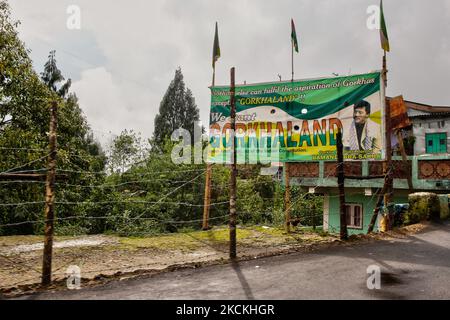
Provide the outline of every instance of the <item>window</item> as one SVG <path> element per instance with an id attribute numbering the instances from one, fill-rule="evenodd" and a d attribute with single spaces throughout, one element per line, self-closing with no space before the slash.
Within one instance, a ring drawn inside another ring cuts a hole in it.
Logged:
<path id="1" fill-rule="evenodd" d="M 362 205 L 358 204 L 345 204 L 345 209 L 347 225 L 348 228 L 361 229 L 363 228 L 363 218 L 362 213 L 363 215 Z"/>
<path id="2" fill-rule="evenodd" d="M 447 153 L 447 133 L 429 133 L 431 134 L 426 134 L 426 153 L 430 154 L 437 153 Z"/>

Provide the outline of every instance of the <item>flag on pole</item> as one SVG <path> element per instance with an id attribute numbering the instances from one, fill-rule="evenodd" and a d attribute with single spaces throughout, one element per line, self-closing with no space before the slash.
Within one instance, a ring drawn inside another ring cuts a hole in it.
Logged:
<path id="1" fill-rule="evenodd" d="M 390 50 L 389 40 L 387 31 L 386 24 L 384 16 L 382 0 L 380 2 L 380 32 L 381 46 L 383 50 L 389 52 Z"/>
<path id="2" fill-rule="evenodd" d="M 291 37 L 292 43 L 294 48 L 297 53 L 299 52 L 298 45 L 297 37 L 296 33 L 295 26 L 293 19 L 291 19 Z"/>
<path id="3" fill-rule="evenodd" d="M 218 34 L 218 25 L 216 21 L 215 30 L 214 42 L 213 51 L 213 58 L 212 65 L 214 69 L 215 67 L 215 63 L 218 59 L 220 56 L 220 50 Z"/>

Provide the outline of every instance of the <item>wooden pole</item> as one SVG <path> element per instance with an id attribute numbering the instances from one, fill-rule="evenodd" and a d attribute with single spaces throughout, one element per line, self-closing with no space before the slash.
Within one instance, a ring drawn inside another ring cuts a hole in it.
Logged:
<path id="1" fill-rule="evenodd" d="M 385 105 L 385 109 L 386 143 L 386 160 L 384 164 L 384 173 L 387 177 L 387 186 L 385 192 L 384 201 L 384 205 L 388 210 L 389 219 L 391 220 L 393 213 L 391 209 L 392 195 L 393 190 L 392 157 L 391 129 L 391 120 L 390 103 L 384 101 Z M 383 60 L 383 70 L 382 74 L 384 82 L 384 94 L 387 86 L 387 72 L 386 55 L 386 51 L 384 51 Z M 382 98 L 385 100 L 385 93 Z"/>
<path id="2" fill-rule="evenodd" d="M 206 175 L 205 180 L 205 186 L 204 201 L 203 220 L 202 229 L 205 231 L 210 229 L 209 226 L 210 203 L 211 199 L 211 187 L 212 167 L 210 163 L 207 163 Z"/>
<path id="3" fill-rule="evenodd" d="M 291 82 L 295 81 L 294 80 L 294 58 L 293 60 L 294 52 L 294 44 L 292 40 L 291 41 L 291 69 L 292 73 Z"/>
<path id="4" fill-rule="evenodd" d="M 46 286 L 51 283 L 52 263 L 52 252 L 54 228 L 54 215 L 55 217 L 54 207 L 55 193 L 54 195 L 55 187 L 56 161 L 57 151 L 57 103 L 53 101 L 51 108 L 50 130 L 49 135 L 49 142 L 50 152 L 48 160 L 48 167 L 46 185 L 46 192 L 45 215 L 46 222 L 45 227 L 45 234 L 43 258 L 42 279 L 42 285 Z"/>
<path id="5" fill-rule="evenodd" d="M 231 78 L 231 84 L 230 88 L 231 94 L 230 100 L 231 106 L 231 133 L 230 140 L 232 144 L 232 163 L 231 167 L 230 188 L 230 251 L 230 259 L 235 259 L 237 255 L 236 252 L 236 196 L 237 167 L 237 163 L 235 130 L 236 128 L 236 116 L 235 93 L 235 68 L 233 67 L 230 72 Z"/>
<path id="6" fill-rule="evenodd" d="M 285 232 L 290 233 L 291 211 L 291 205 L 290 182 L 290 166 L 288 162 L 286 162 L 285 161 L 283 171 L 284 169 L 285 185 L 285 198 L 284 202 L 285 208 Z M 291 83 L 293 83 L 294 79 L 294 58 L 293 60 L 294 52 L 294 43 L 292 39 L 291 40 L 291 71 L 292 75 L 291 79 Z"/>
<path id="7" fill-rule="evenodd" d="M 314 232 L 316 229 L 316 223 L 315 204 L 314 199 L 313 201 L 311 211 L 311 212 L 313 216 L 312 218 L 313 228 Z"/>
<path id="8" fill-rule="evenodd" d="M 290 183 L 290 174 L 289 163 L 285 161 L 284 165 L 285 183 L 285 231 L 290 234 L 291 210 L 291 204 Z"/>
<path id="9" fill-rule="evenodd" d="M 337 135 L 337 144 L 338 172 L 338 186 L 339 190 L 340 212 L 340 240 L 348 240 L 347 221 L 346 217 L 345 194 L 345 183 L 344 166 L 343 147 L 342 136 L 342 132 L 339 128 Z"/>
<path id="10" fill-rule="evenodd" d="M 202 230 L 205 230 L 203 231 L 209 230 L 209 220 L 210 212 L 211 192 L 212 170 L 212 164 L 208 163 L 207 162 L 207 167 L 205 179 L 204 205 Z M 213 66 L 212 87 L 216 86 L 215 85 L 215 64 L 214 62 Z M 208 146 L 210 142 L 211 141 L 208 141 Z"/>
<path id="11" fill-rule="evenodd" d="M 390 103 L 386 103 L 385 93 L 387 85 L 387 72 L 386 55 L 386 51 L 384 51 L 383 60 L 382 79 L 383 83 L 382 90 L 382 102 L 384 105 L 384 114 L 385 132 L 386 154 L 386 159 L 383 163 L 383 173 L 385 177 L 383 187 L 379 195 L 376 206 L 373 213 L 368 229 L 368 234 L 372 233 L 379 213 L 381 209 L 382 202 L 384 201 L 385 208 L 391 201 L 391 197 L 392 187 L 391 188 L 392 181 L 391 176 L 392 178 L 391 170 L 392 160 L 390 120 Z"/>
<path id="12" fill-rule="evenodd" d="M 410 168 L 407 157 L 406 151 L 404 146 L 402 134 L 401 133 L 399 129 L 398 131 L 397 129 L 396 134 L 398 140 L 401 156 L 402 154 L 402 159 L 404 166 L 407 170 L 407 178 L 409 191 L 410 193 L 413 192 L 413 188 L 412 177 L 409 173 L 410 172 Z"/>
<path id="13" fill-rule="evenodd" d="M 371 220 L 368 227 L 368 234 L 372 233 L 377 219 L 377 217 L 381 209 L 385 192 L 386 189 L 388 184 L 387 179 L 389 178 L 385 177 L 383 188 L 381 190 L 377 200 L 376 206 L 373 213 Z"/>

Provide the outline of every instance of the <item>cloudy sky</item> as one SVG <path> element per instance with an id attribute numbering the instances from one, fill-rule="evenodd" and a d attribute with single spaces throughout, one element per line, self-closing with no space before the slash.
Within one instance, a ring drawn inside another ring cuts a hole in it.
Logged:
<path id="1" fill-rule="evenodd" d="M 97 138 L 103 142 L 110 138 L 109 132 L 117 133 L 126 128 L 141 132 L 143 137 L 151 137 L 154 126 L 153 122 L 161 100 L 178 66 L 182 68 L 186 84 L 193 91 L 204 124 L 208 123 L 210 94 L 208 87 L 211 83 L 212 71 L 211 60 L 215 20 L 219 22 L 219 36 L 222 55 L 217 64 L 216 84 L 229 84 L 229 68 L 236 66 L 236 83 L 278 81 L 278 73 L 284 81 L 290 79 L 290 19 L 294 17 L 301 53 L 295 55 L 296 78 L 307 78 L 360 73 L 381 69 L 382 52 L 380 48 L 379 31 L 366 28 L 368 6 L 378 4 L 378 0 L 280 0 L 276 1 L 248 0 L 115 0 L 9 0 L 15 18 L 21 20 L 20 36 L 30 50 L 36 71 L 41 72 L 50 50 L 55 49 L 58 64 L 66 78 L 73 78 L 72 91 L 78 95 L 81 106 Z M 392 96 L 403 94 L 405 99 L 433 105 L 450 105 L 450 0 L 384 0 L 384 8 L 392 50 L 388 55 L 389 80 L 387 94 Z M 81 9 L 81 30 L 69 30 L 66 26 L 69 15 L 66 8 L 75 4 Z"/>

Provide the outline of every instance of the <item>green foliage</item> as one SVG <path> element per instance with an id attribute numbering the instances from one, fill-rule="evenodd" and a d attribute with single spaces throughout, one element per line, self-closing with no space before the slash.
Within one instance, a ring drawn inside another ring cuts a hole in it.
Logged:
<path id="1" fill-rule="evenodd" d="M 404 141 L 404 146 L 406 154 L 409 155 L 414 155 L 414 147 L 416 139 L 416 137 L 414 136 L 409 136 L 405 138 L 404 137 L 403 143 Z"/>
<path id="2" fill-rule="evenodd" d="M 109 163 L 109 168 L 112 173 L 122 173 L 126 171 L 129 166 L 142 160 L 145 156 L 147 152 L 146 148 L 143 145 L 141 137 L 132 130 L 129 131 L 124 129 L 119 136 L 115 137 L 112 143 L 110 148 Z"/>
<path id="3" fill-rule="evenodd" d="M 57 169 L 62 170 L 66 169 L 78 171 L 100 171 L 104 169 L 106 158 L 99 144 L 95 142 L 86 120 L 79 106 L 76 95 L 67 93 L 71 82 L 67 82 L 58 89 L 57 84 L 63 80 L 62 74 L 57 67 L 53 51 L 43 73 L 43 82 L 32 68 L 32 64 L 24 45 L 18 37 L 17 28 L 18 22 L 12 21 L 7 1 L 0 1 L 0 148 L 0 172 L 11 172 L 37 170 L 44 174 L 47 163 L 48 137 L 50 114 L 50 106 L 53 101 L 58 102 L 58 153 Z M 30 183 L 3 181 L 0 202 L 7 203 L 44 202 L 44 185 L 41 180 Z M 65 182 L 58 180 L 57 195 L 58 202 L 72 201 L 77 202 L 89 200 L 90 188 L 70 187 L 61 188 L 61 184 L 72 184 L 86 186 L 101 182 L 103 178 L 97 175 L 89 176 L 70 173 Z M 16 223 L 43 219 L 43 204 L 35 204 L 0 208 L 0 224 Z M 35 223 L 0 229 L 0 234 L 34 233 L 42 231 L 42 223 Z M 61 206 L 57 213 L 60 218 L 76 214 L 81 215 L 90 214 L 75 207 Z"/>
<path id="4" fill-rule="evenodd" d="M 246 176 L 246 179 L 239 178 L 237 183 L 238 187 L 237 199 L 238 197 L 237 208 L 239 222 L 245 224 L 270 224 L 274 223 L 274 219 L 272 211 L 279 205 L 275 198 L 275 183 L 273 180 L 272 176 L 262 176 L 258 174 L 258 170 L 250 175 L 245 173 L 245 169 L 241 168 Z M 253 168 L 259 169 L 257 166 Z"/>
<path id="5" fill-rule="evenodd" d="M 292 209 L 291 215 L 293 219 L 299 218 L 302 225 L 307 226 L 322 225 L 323 215 L 323 196 L 305 193 L 298 187 L 294 186 L 295 187 L 291 187 Z"/>
<path id="6" fill-rule="evenodd" d="M 56 200 L 56 234 L 89 234 L 110 232 L 125 235 L 142 235 L 185 230 L 198 230 L 202 224 L 206 164 L 194 164 L 194 151 L 186 156 L 192 160 L 182 164 L 174 164 L 171 155 L 174 144 L 169 138 L 175 129 L 183 128 L 194 134 L 194 123 L 199 120 L 199 112 L 191 91 L 186 88 L 180 68 L 175 72 L 175 76 L 162 100 L 158 114 L 155 119 L 155 133 L 152 140 L 152 151 L 145 148 L 139 135 L 131 130 L 125 130 L 114 140 L 108 158 L 95 140 L 75 94 L 70 92 L 70 79 L 66 82 L 56 63 L 55 52 L 51 52 L 40 78 L 33 69 L 27 50 L 19 38 L 16 30 L 18 23 L 11 20 L 9 7 L 5 1 L 0 1 L 0 172 L 21 170 L 45 172 L 47 164 L 50 104 L 56 100 L 58 104 L 58 142 Z M 282 226 L 284 222 L 283 189 L 280 182 L 269 176 L 259 175 L 260 166 L 239 166 L 237 211 L 239 224 L 269 224 Z M 38 234 L 43 232 L 45 181 L 25 182 L 1 181 L 0 203 L 5 204 L 21 203 L 22 205 L 0 207 L 0 225 L 13 223 L 18 225 L 0 228 L 0 235 L 19 234 Z M 228 223 L 229 203 L 229 183 L 230 171 L 227 166 L 214 165 L 212 179 L 210 225 L 222 225 Z M 318 197 L 303 194 L 299 189 L 293 188 L 292 203 L 293 217 L 302 217 L 302 225 L 311 225 L 310 216 L 315 213 L 321 213 L 322 205 Z M 20 223 L 38 220 L 38 223 Z M 105 170 L 107 162 L 110 170 Z"/>
<path id="7" fill-rule="evenodd" d="M 63 76 L 61 71 L 57 68 L 56 61 L 55 57 L 56 51 L 54 50 L 50 52 L 48 59 L 49 58 L 44 67 L 44 71 L 41 75 L 42 81 L 46 84 L 49 89 L 57 93 L 60 97 L 64 98 L 67 94 L 71 85 L 71 78 L 58 89 L 57 84 L 65 80 Z"/>
<path id="8" fill-rule="evenodd" d="M 450 216 L 449 199 L 448 195 L 441 195 L 439 196 L 440 204 L 440 218 L 441 220 L 445 220 L 449 218 Z"/>
<path id="9" fill-rule="evenodd" d="M 421 221 L 434 219 L 439 218 L 440 214 L 440 203 L 439 198 L 436 194 L 432 193 L 417 193 L 409 196 L 409 207 L 408 211 L 404 214 L 404 224 L 408 225 L 420 222 Z"/>
<path id="10" fill-rule="evenodd" d="M 171 82 L 160 104 L 159 111 L 155 118 L 155 127 L 152 142 L 152 147 L 156 150 L 160 151 L 163 149 L 166 139 L 170 138 L 174 131 L 182 128 L 189 131 L 193 144 L 194 132 L 196 130 L 202 130 L 202 128 L 195 128 L 196 124 L 199 120 L 199 110 L 195 102 L 195 100 L 190 89 L 186 89 L 181 68 L 178 68 L 175 73 L 175 77 Z"/>

